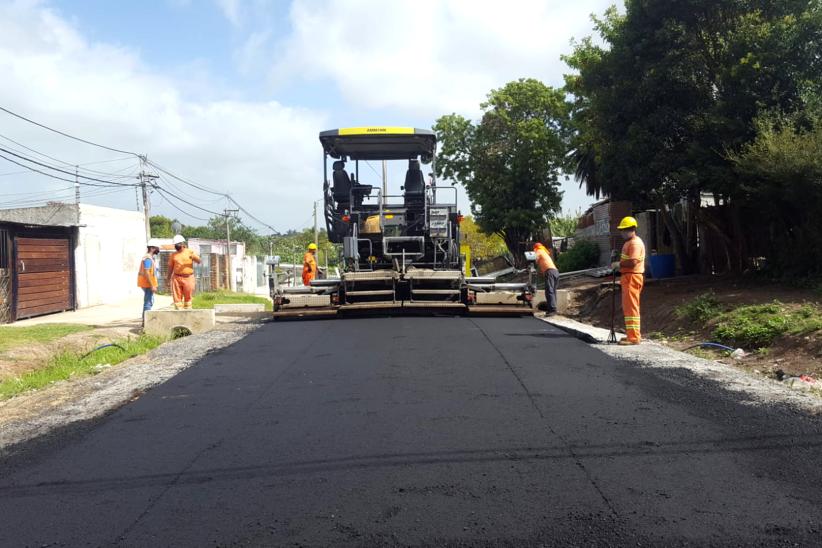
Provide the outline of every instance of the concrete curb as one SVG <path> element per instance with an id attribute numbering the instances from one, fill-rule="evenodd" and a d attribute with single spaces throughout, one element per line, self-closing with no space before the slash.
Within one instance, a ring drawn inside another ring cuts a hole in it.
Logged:
<path id="1" fill-rule="evenodd" d="M 566 317 L 561 316 L 545 317 L 536 316 L 537 318 L 574 336 L 590 344 L 605 344 L 609 334 L 609 330 L 604 329 L 581 323 Z M 617 335 L 622 335 L 618 331 Z"/>

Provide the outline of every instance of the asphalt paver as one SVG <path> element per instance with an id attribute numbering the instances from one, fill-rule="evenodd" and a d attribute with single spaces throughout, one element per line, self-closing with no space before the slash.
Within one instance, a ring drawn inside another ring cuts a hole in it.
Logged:
<path id="1" fill-rule="evenodd" d="M 778 405 L 757 405 L 687 371 L 642 368 L 620 362 L 534 318 L 392 317 L 270 323 L 101 419 L 33 442 L 0 463 L 0 546 L 231 546 L 235 545 L 336 546 L 819 545 L 822 532 L 822 420 Z"/>

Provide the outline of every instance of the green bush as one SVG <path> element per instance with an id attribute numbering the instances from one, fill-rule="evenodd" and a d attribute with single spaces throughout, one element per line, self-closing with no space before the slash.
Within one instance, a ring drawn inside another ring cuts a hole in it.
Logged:
<path id="1" fill-rule="evenodd" d="M 691 301 L 675 307 L 675 315 L 680 319 L 685 319 L 693 323 L 704 323 L 715 318 L 721 314 L 722 308 L 713 291 L 708 292 L 698 296 Z"/>
<path id="2" fill-rule="evenodd" d="M 571 272 L 595 267 L 598 265 L 600 252 L 598 245 L 594 242 L 589 240 L 580 240 L 575 243 L 575 245 L 563 253 L 559 255 L 556 262 L 557 268 L 562 272 Z"/>
<path id="3" fill-rule="evenodd" d="M 713 334 L 718 341 L 725 344 L 750 348 L 758 348 L 770 346 L 776 339 L 789 331 L 791 327 L 790 315 L 785 313 L 784 307 L 778 301 L 771 304 L 744 306 L 721 315 L 715 328 Z"/>

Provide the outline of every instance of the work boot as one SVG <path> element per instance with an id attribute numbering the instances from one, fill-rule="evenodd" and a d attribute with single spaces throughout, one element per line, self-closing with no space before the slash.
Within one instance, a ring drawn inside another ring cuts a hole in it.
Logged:
<path id="1" fill-rule="evenodd" d="M 639 345 L 641 341 L 635 341 L 625 338 L 624 338 L 617 343 L 622 346 Z"/>

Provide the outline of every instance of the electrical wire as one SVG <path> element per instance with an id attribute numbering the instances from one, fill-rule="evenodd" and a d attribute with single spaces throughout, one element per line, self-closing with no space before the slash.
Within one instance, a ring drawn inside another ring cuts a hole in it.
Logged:
<path id="1" fill-rule="evenodd" d="M 208 222 L 209 220 L 192 214 L 176 205 L 175 203 L 167 199 L 164 195 L 160 193 L 159 196 L 163 202 L 176 209 L 191 218 L 198 220 L 202 222 Z"/>
<path id="2" fill-rule="evenodd" d="M 62 173 L 89 180 L 108 184 L 114 186 L 133 186 L 133 184 L 116 182 L 83 175 L 52 166 L 48 164 L 38 161 L 16 153 L 0 146 L 0 151 L 7 153 L 31 163 Z"/>
<path id="3" fill-rule="evenodd" d="M 145 159 L 146 163 L 176 180 L 199 190 L 220 196 L 227 197 L 227 193 L 217 191 L 185 179 L 173 173 L 159 165 L 152 160 Z"/>
<path id="4" fill-rule="evenodd" d="M 159 186 L 152 187 L 158 192 L 162 194 L 166 194 L 174 198 L 179 201 L 197 209 L 210 214 L 217 216 L 223 216 L 224 214 L 207 209 L 190 202 L 171 192 L 170 191 Z"/>
<path id="5" fill-rule="evenodd" d="M 0 106 L 0 110 L 10 115 L 47 130 L 61 135 L 68 138 L 90 145 L 111 151 L 134 156 L 139 158 L 140 155 L 130 151 L 115 148 L 103 145 L 84 139 L 75 136 L 50 127 L 30 119 L 14 112 L 4 107 Z"/>
<path id="6" fill-rule="evenodd" d="M 107 182 L 110 184 L 104 185 L 93 183 L 77 181 L 54 175 L 26 165 L 0 154 L 0 158 L 36 173 L 38 173 L 54 179 L 87 186 L 101 187 L 122 186 L 134 187 L 139 185 L 133 184 L 128 184 Z"/>
<path id="7" fill-rule="evenodd" d="M 133 160 L 133 158 L 129 157 L 78 164 L 74 164 L 49 155 L 32 148 L 7 136 L 0 134 L 0 138 L 8 141 L 28 151 L 48 159 L 70 167 L 77 168 L 83 166 L 125 160 Z M 116 175 L 111 173 L 85 168 L 82 170 L 95 174 L 105 176 L 112 176 L 116 177 Z"/>

